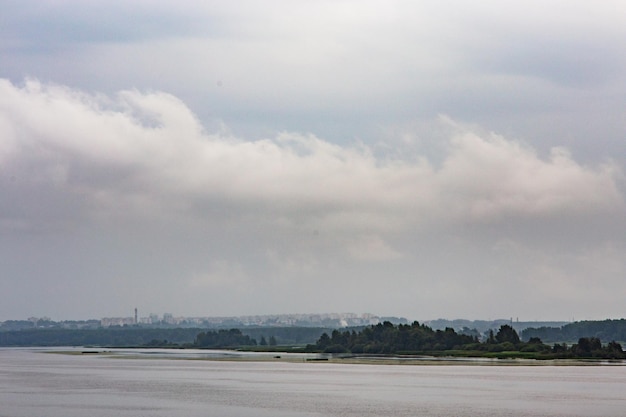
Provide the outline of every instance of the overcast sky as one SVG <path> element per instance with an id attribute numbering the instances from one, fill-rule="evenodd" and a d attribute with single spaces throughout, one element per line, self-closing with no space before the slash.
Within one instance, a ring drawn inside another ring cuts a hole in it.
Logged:
<path id="1" fill-rule="evenodd" d="M 0 320 L 47 316 L 56 320 L 126 316 L 168 312 L 189 317 L 284 313 L 363 312 L 422 320 L 441 318 L 552 320 L 622 318 L 626 307 L 626 6 L 623 1 L 366 1 L 44 1 L 0 1 Z"/>

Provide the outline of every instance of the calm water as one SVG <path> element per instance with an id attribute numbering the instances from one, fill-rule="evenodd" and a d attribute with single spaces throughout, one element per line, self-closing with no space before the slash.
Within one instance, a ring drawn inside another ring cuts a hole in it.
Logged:
<path id="1" fill-rule="evenodd" d="M 205 353 L 187 352 L 187 357 L 178 359 L 175 354 L 156 358 L 108 357 L 97 355 L 59 355 L 24 349 L 0 349 L 0 417 L 198 416 L 242 417 L 289 416 L 444 416 L 448 417 L 477 416 L 603 416 L 626 416 L 626 366 L 525 366 L 455 365 L 365 365 L 313 362 L 261 361 L 209 361 L 192 359 Z"/>

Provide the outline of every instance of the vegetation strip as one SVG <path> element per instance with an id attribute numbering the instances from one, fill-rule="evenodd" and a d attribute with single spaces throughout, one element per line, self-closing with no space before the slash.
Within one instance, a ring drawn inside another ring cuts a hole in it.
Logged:
<path id="1" fill-rule="evenodd" d="M 604 346 L 598 337 L 581 337 L 576 344 L 570 345 L 556 343 L 552 346 L 545 344 L 536 336 L 525 342 L 521 341 L 516 331 L 509 325 L 502 325 L 495 335 L 491 330 L 488 337 L 483 343 L 477 337 L 456 333 L 454 329 L 436 330 L 417 322 L 410 325 L 401 324 L 396 326 L 389 322 L 368 327 L 359 332 L 334 330 L 330 336 L 324 332 L 316 344 L 307 346 L 307 352 L 367 354 L 395 354 L 464 357 L 479 357 L 505 359 L 510 358 L 545 359 L 574 359 L 578 358 L 597 359 L 626 359 L 626 355 L 619 343 L 612 341 Z"/>

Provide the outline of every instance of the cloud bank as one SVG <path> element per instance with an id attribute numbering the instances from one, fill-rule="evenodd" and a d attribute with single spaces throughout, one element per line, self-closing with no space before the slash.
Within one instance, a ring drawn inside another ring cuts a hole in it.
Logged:
<path id="1" fill-rule="evenodd" d="M 286 132 L 274 138 L 252 141 L 206 132 L 192 112 L 177 98 L 162 92 L 123 91 L 112 97 L 92 95 L 60 86 L 48 85 L 30 79 L 21 88 L 2 79 L 2 161 L 4 176 L 34 186 L 47 187 L 60 195 L 78 196 L 84 203 L 84 210 L 105 210 L 124 215 L 137 215 L 139 210 L 175 213 L 177 209 L 199 217 L 207 204 L 231 207 L 243 216 L 257 213 L 270 218 L 291 220 L 302 218 L 309 225 L 388 231 L 443 222 L 496 222 L 504 218 L 582 216 L 615 213 L 624 209 L 624 201 L 618 185 L 622 175 L 619 167 L 609 162 L 597 167 L 584 166 L 574 161 L 565 149 L 553 148 L 548 158 L 542 160 L 531 147 L 495 134 L 480 135 L 463 129 L 448 118 L 441 119 L 455 130 L 446 145 L 447 153 L 439 167 L 419 155 L 404 155 L 402 159 L 379 155 L 364 143 L 341 147 L 310 134 Z"/>
<path id="2" fill-rule="evenodd" d="M 341 304 L 341 297 L 363 298 L 346 303 L 347 309 L 368 311 L 387 274 L 398 292 L 380 305 L 400 307 L 399 314 L 418 314 L 421 308 L 439 311 L 443 299 L 459 303 L 480 276 L 485 304 L 491 288 L 506 279 L 521 297 L 514 307 L 519 309 L 536 296 L 542 314 L 551 313 L 548 300 L 557 293 L 573 302 L 582 297 L 583 276 L 599 268 L 607 274 L 600 279 L 614 283 L 625 267 L 619 256 L 622 246 L 625 211 L 622 168 L 609 160 L 597 166 L 580 164 L 563 148 L 555 147 L 544 157 L 526 143 L 459 124 L 445 115 L 437 121 L 448 132 L 442 157 L 435 161 L 411 148 L 388 153 L 359 142 L 340 146 L 308 133 L 287 132 L 261 140 L 246 140 L 224 132 L 208 132 L 181 99 L 163 92 L 122 91 L 114 95 L 93 94 L 31 79 L 18 86 L 5 79 L 0 81 L 0 230 L 5 248 L 26 234 L 64 241 L 89 230 L 83 237 L 92 256 L 104 247 L 122 245 L 136 258 L 169 253 L 174 263 L 155 271 L 130 258 L 125 265 L 121 252 L 111 256 L 111 266 L 103 276 L 115 283 L 130 275 L 143 283 L 122 302 L 144 295 L 156 305 L 167 305 L 166 297 L 146 289 L 149 275 L 163 280 L 171 298 L 192 300 L 194 313 L 201 309 L 198 288 L 244 297 L 252 308 L 270 310 L 267 304 L 251 301 L 266 291 L 278 292 L 285 308 L 314 310 Z M 41 247 L 41 273 L 50 262 L 72 256 Z M 28 275 L 22 264 L 13 262 L 12 274 Z M 471 308 L 472 299 L 461 303 L 471 312 L 482 314 L 489 309 Z M 88 280 L 78 268 L 70 281 Z M 338 290 L 336 296 L 323 293 L 329 284 Z M 318 297 L 299 299 L 302 289 Z M 499 312 L 510 307 L 504 301 L 494 307 Z M 432 280 L 436 276 L 446 279 L 446 285 Z M 534 293 L 545 282 L 545 294 Z M 314 277 L 319 286 L 303 283 Z M 610 291 L 600 291 L 599 297 L 610 297 Z"/>

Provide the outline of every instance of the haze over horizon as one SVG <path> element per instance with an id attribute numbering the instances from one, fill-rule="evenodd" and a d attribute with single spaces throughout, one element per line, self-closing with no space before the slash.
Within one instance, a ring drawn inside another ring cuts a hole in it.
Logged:
<path id="1" fill-rule="evenodd" d="M 0 321 L 45 315 L 57 320 L 129 315 L 128 310 L 195 316 L 234 316 L 291 313 L 364 312 L 420 320 L 509 318 L 560 321 L 625 317 L 626 275 L 626 3 L 615 1 L 496 2 L 310 1 L 171 2 L 23 2 L 0 0 Z"/>

